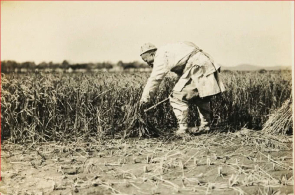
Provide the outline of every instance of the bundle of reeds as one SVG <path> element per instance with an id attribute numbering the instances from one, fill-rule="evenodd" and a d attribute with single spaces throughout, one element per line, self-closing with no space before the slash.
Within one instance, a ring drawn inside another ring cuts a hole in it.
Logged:
<path id="1" fill-rule="evenodd" d="M 160 131 L 153 125 L 149 122 L 149 119 L 144 110 L 145 109 L 140 108 L 140 106 L 138 102 L 135 106 L 134 112 L 130 112 L 131 116 L 132 115 L 131 119 L 132 117 L 131 121 L 128 121 L 128 127 L 124 132 L 124 137 L 143 137 L 158 136 L 160 133 Z"/>
<path id="2" fill-rule="evenodd" d="M 288 99 L 287 99 L 279 109 L 275 110 L 263 126 L 262 132 L 269 134 L 284 134 L 282 135 L 288 134 L 292 134 L 293 130 L 293 120 L 292 99 L 290 98 Z"/>

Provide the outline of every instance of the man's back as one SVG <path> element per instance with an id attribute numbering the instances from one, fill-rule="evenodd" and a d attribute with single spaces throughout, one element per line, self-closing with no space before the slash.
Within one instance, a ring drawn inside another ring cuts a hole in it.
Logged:
<path id="1" fill-rule="evenodd" d="M 176 42 L 178 43 L 174 43 L 168 44 L 159 48 L 158 49 L 155 56 L 154 67 L 164 65 L 167 67 L 165 68 L 171 69 L 175 66 L 184 61 L 187 59 L 192 52 L 199 49 L 196 45 L 190 42 Z"/>

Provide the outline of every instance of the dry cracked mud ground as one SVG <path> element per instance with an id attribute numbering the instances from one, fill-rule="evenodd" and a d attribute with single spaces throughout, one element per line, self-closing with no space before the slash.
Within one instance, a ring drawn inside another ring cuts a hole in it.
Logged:
<path id="1" fill-rule="evenodd" d="M 293 140 L 292 136 L 265 136 L 258 132 L 245 130 L 235 133 L 223 133 L 202 135 L 180 139 L 169 138 L 151 139 L 127 139 L 93 140 L 89 142 L 53 143 L 27 144 L 20 145 L 7 142 L 2 143 L 1 162 L 1 175 L 0 190 L 1 194 L 24 195 L 60 195 L 91 194 L 95 195 L 114 194 L 165 194 L 186 194 L 216 194 L 220 195 L 251 194 L 264 195 L 293 194 L 294 179 L 293 174 Z"/>

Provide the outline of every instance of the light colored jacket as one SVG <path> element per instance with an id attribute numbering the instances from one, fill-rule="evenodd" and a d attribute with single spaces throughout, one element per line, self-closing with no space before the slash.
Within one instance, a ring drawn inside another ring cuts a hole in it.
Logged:
<path id="1" fill-rule="evenodd" d="M 219 75 L 220 66 L 216 65 L 213 61 L 208 55 L 204 53 L 194 44 L 190 42 L 179 42 L 177 43 L 171 44 L 158 48 L 155 55 L 153 69 L 151 74 L 144 89 L 141 99 L 143 100 L 147 100 L 155 94 L 161 82 L 165 76 L 169 71 L 175 72 L 180 77 L 173 90 L 177 91 L 181 91 L 190 79 L 193 79 L 199 92 L 200 97 L 204 97 L 217 94 L 221 92 L 225 91 L 224 85 L 220 79 Z"/>

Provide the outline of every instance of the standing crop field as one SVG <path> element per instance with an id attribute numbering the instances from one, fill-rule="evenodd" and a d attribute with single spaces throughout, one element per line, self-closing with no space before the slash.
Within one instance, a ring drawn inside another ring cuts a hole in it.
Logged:
<path id="1" fill-rule="evenodd" d="M 125 129 L 131 126 L 138 109 L 141 93 L 148 77 L 148 73 L 109 73 L 87 74 L 43 74 L 37 73 L 25 75 L 21 74 L 2 75 L 2 83 L 1 87 L 2 95 L 1 103 L 2 137 L 7 138 L 14 142 L 39 141 L 55 141 L 67 139 L 85 138 L 106 135 L 121 136 Z M 291 71 L 285 72 L 270 72 L 261 74 L 257 72 L 226 72 L 222 74 L 227 91 L 221 95 L 213 98 L 212 107 L 214 115 L 213 126 L 218 131 L 234 131 L 244 127 L 251 129 L 261 129 L 271 112 L 280 107 L 284 101 L 291 97 Z M 163 133 L 171 132 L 176 126 L 176 120 L 168 101 L 148 112 L 145 119 Z M 157 96 L 152 101 L 150 106 L 168 97 L 175 83 L 175 77 L 166 78 L 167 82 L 162 82 Z M 198 124 L 196 107 L 192 106 L 190 113 L 190 122 L 192 126 Z"/>
<path id="2" fill-rule="evenodd" d="M 149 73 L 124 73 L 58 74 L 45 73 L 27 74 L 2 74 L 1 93 L 1 134 L 2 140 L 0 193 L 12 195 L 68 195 L 137 194 L 141 195 L 154 194 L 168 195 L 173 194 L 188 194 L 253 195 L 274 195 L 293 194 L 293 138 L 287 135 L 272 135 L 259 131 L 272 113 L 291 98 L 292 78 L 290 71 L 260 73 L 256 72 L 226 72 L 221 74 L 227 91 L 221 95 L 213 97 L 212 106 L 214 117 L 212 126 L 215 131 L 210 133 L 178 139 L 170 135 L 177 128 L 176 120 L 168 101 L 140 116 L 143 123 L 139 124 L 139 100 Z M 170 74 L 161 85 L 156 97 L 151 102 L 150 107 L 168 97 L 177 78 Z M 137 138 L 145 133 L 141 131 L 146 123 L 155 128 L 161 133 L 159 138 Z M 198 125 L 197 109 L 193 104 L 190 111 L 189 121 L 192 126 Z M 137 137 L 122 139 L 127 129 L 131 132 L 130 136 Z"/>

